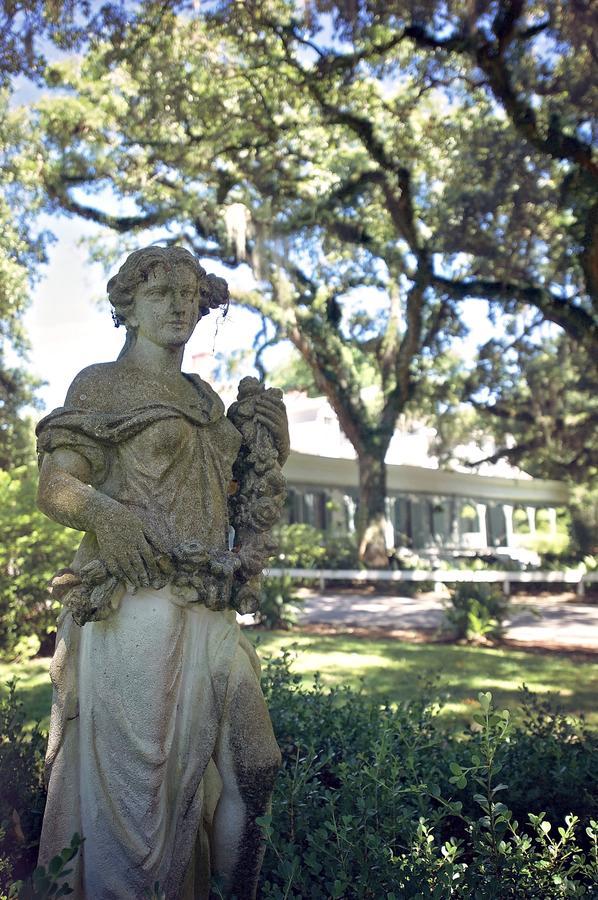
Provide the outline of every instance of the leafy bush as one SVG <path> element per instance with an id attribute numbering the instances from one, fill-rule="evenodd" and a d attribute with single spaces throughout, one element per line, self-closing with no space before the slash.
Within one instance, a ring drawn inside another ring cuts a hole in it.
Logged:
<path id="1" fill-rule="evenodd" d="M 397 707 L 382 705 L 347 687 L 326 692 L 317 678 L 312 689 L 300 688 L 300 677 L 290 672 L 288 652 L 265 666 L 264 690 L 284 762 L 275 786 L 272 815 L 260 819 L 267 841 L 260 896 L 265 900 L 294 900 L 438 898 L 489 900 L 554 900 L 594 896 L 598 873 L 598 775 L 594 762 L 598 748 L 598 737 L 525 691 L 522 698 L 524 718 L 515 725 L 507 712 L 494 709 L 490 693 L 482 693 L 470 730 L 462 736 L 441 728 L 442 703 L 425 687 L 421 696 Z M 15 747 L 23 747 L 22 720 L 11 732 Z M 39 768 L 39 757 L 29 757 L 29 764 L 18 763 L 18 772 Z M 38 871 L 34 885 L 45 895 L 47 873 Z M 0 776 L 5 784 L 12 764 L 4 754 Z M 68 861 L 66 854 L 55 880 L 59 880 Z M 20 790 L 28 792 L 30 781 L 25 777 Z M 11 708 L 16 709 L 13 688 Z"/>
<path id="2" fill-rule="evenodd" d="M 316 569 L 320 568 L 341 569 L 355 569 L 360 567 L 357 544 L 351 535 L 332 535 L 306 524 L 293 524 L 280 527 L 277 531 L 279 546 L 277 564 L 286 568 L 295 568 Z"/>
<path id="3" fill-rule="evenodd" d="M 341 569 L 358 569 L 362 567 L 359 557 L 359 553 L 357 543 L 353 536 L 349 535 L 334 535 L 324 534 L 323 539 L 323 543 L 325 552 L 324 561 L 324 568 L 332 569 L 336 570 Z"/>
<path id="4" fill-rule="evenodd" d="M 397 709 L 377 704 L 345 687 L 325 693 L 318 680 L 311 691 L 303 690 L 288 669 L 287 657 L 269 664 L 264 686 L 283 757 L 283 769 L 276 783 L 272 815 L 260 819 L 268 841 L 262 876 L 263 900 L 290 898 L 385 898 L 389 900 L 407 898 L 533 898 L 590 897 L 598 875 L 596 774 L 590 775 L 593 755 L 598 750 L 596 737 L 581 731 L 574 736 L 556 715 L 546 727 L 551 743 L 549 777 L 559 779 L 558 795 L 549 786 L 544 796 L 528 802 L 530 783 L 525 773 L 537 771 L 542 764 L 544 742 L 525 725 L 514 727 L 507 712 L 495 712 L 490 694 L 481 694 L 472 732 L 465 739 L 441 731 L 437 703 L 418 699 Z M 583 772 L 587 778 L 584 793 L 576 792 Z M 561 750 L 561 766 L 554 769 L 556 748 Z"/>
<path id="5" fill-rule="evenodd" d="M 19 878 L 33 865 L 37 854 L 37 844 L 42 820 L 45 801 L 45 790 L 43 778 L 43 765 L 46 741 L 46 736 L 36 727 L 28 732 L 24 727 L 25 713 L 23 704 L 16 695 L 16 682 L 14 678 L 8 685 L 8 694 L 0 700 L 0 782 L 2 786 L 0 793 L 0 895 L 5 896 L 4 892 L 14 877 Z"/>
<path id="6" fill-rule="evenodd" d="M 293 524 L 279 527 L 276 532 L 279 548 L 277 563 L 286 568 L 319 568 L 323 566 L 324 553 L 323 540 L 323 532 L 309 525 L 303 524 Z"/>
<path id="7" fill-rule="evenodd" d="M 397 547 L 390 552 L 389 559 L 391 569 L 404 571 L 421 570 L 432 570 L 433 566 L 430 557 L 422 557 L 408 547 Z"/>
<path id="8" fill-rule="evenodd" d="M 75 893 L 65 880 L 71 873 L 72 869 L 68 867 L 79 851 L 83 840 L 76 832 L 71 839 L 70 846 L 65 848 L 50 860 L 47 870 L 42 864 L 36 867 L 27 882 L 19 881 L 11 884 L 6 900 L 46 900 Z"/>
<path id="9" fill-rule="evenodd" d="M 571 543 L 568 535 L 558 533 L 553 535 L 540 533 L 533 535 L 529 535 L 519 538 L 519 545 L 527 549 L 532 550 L 543 556 L 547 554 L 565 555 L 571 553 Z"/>
<path id="10" fill-rule="evenodd" d="M 449 560 L 441 560 L 439 566 L 442 569 L 455 569 L 467 571 L 482 571 L 489 570 L 512 571 L 522 571 L 525 567 L 519 560 L 500 555 L 488 553 L 465 556 L 454 557 Z"/>
<path id="11" fill-rule="evenodd" d="M 256 617 L 257 623 L 269 629 L 288 629 L 297 619 L 298 606 L 302 601 L 294 592 L 295 585 L 291 576 L 265 577 L 262 582 L 260 607 Z"/>
<path id="12" fill-rule="evenodd" d="M 483 639 L 499 639 L 504 632 L 503 624 L 508 612 L 509 600 L 498 588 L 490 584 L 475 584 L 459 583 L 451 591 L 450 599 L 445 606 L 445 617 L 450 628 L 456 638 L 474 642 Z"/>
<path id="13" fill-rule="evenodd" d="M 80 537 L 79 533 L 55 523 L 42 514 L 36 507 L 37 471 L 34 464 L 8 472 L 0 471 L 0 655 L 33 655 L 49 632 L 54 631 L 58 604 L 52 601 L 48 591 L 49 580 L 58 569 L 70 564 Z"/>

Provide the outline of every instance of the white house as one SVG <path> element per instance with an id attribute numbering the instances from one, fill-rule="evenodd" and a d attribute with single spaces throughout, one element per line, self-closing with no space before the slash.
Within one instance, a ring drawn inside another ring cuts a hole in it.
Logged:
<path id="1" fill-rule="evenodd" d="M 469 552 L 473 551 L 492 552 L 530 560 L 535 556 L 521 547 L 521 536 L 517 534 L 518 523 L 524 522 L 527 535 L 535 535 L 538 511 L 542 509 L 549 533 L 556 533 L 556 509 L 569 503 L 568 487 L 563 483 L 537 479 L 503 461 L 493 465 L 484 464 L 474 471 L 464 466 L 456 466 L 451 470 L 441 469 L 430 448 L 435 434 L 433 429 L 423 425 L 406 431 L 396 430 L 386 457 L 388 490 L 387 509 L 389 546 L 407 546 L 419 551 Z M 341 430 L 334 412 L 324 397 L 309 398 L 302 394 L 289 393 L 285 398 L 290 424 L 291 453 L 284 470 L 289 486 L 288 518 L 290 522 L 306 522 L 327 530 L 342 531 L 354 529 L 358 487 L 358 469 L 353 448 Z M 492 449 L 472 446 L 459 448 L 461 458 L 476 459 Z"/>
<path id="2" fill-rule="evenodd" d="M 504 461 L 478 466 L 475 472 L 469 467 L 456 465 L 450 470 L 441 468 L 431 449 L 435 433 L 433 428 L 423 425 L 396 430 L 387 454 L 387 541 L 389 546 L 408 547 L 421 553 L 442 553 L 448 555 L 477 552 L 495 553 L 531 561 L 538 556 L 522 547 L 522 536 L 517 533 L 523 523 L 526 536 L 535 535 L 539 510 L 549 534 L 556 534 L 557 508 L 568 505 L 568 487 L 561 482 L 535 479 Z M 285 396 L 290 428 L 291 452 L 284 470 L 288 483 L 287 519 L 291 523 L 306 523 L 338 533 L 354 531 L 358 493 L 358 470 L 353 447 L 343 433 L 333 410 L 324 397 L 310 398 L 302 393 L 289 392 Z M 459 457 L 472 460 L 491 453 L 492 448 L 473 445 L 459 448 Z M 228 405 L 234 398 L 226 388 L 218 387 Z M 204 359 L 194 357 L 195 367 L 204 370 Z"/>

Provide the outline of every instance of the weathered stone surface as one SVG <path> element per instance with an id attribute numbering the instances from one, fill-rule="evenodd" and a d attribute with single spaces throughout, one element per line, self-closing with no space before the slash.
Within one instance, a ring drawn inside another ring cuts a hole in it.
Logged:
<path id="1" fill-rule="evenodd" d="M 90 366 L 75 378 L 63 406 L 39 422 L 40 506 L 51 518 L 86 532 L 72 565 L 56 574 L 51 591 L 63 602 L 52 669 L 54 695 L 48 750 L 48 797 L 39 860 L 46 864 L 78 832 L 86 839 L 71 878 L 75 898 L 137 898 L 158 882 L 168 898 L 208 898 L 212 872 L 223 876 L 230 896 L 254 897 L 264 848 L 255 818 L 266 811 L 280 757 L 259 683 L 259 662 L 236 622 L 235 610 L 254 611 L 259 601 L 259 574 L 274 548 L 270 532 L 279 517 L 286 493 L 281 468 L 288 454 L 288 430 L 281 394 L 246 377 L 227 416 L 219 397 L 199 377 L 180 373 L 184 346 L 202 315 L 229 302 L 225 281 L 207 275 L 193 256 L 180 248 L 151 247 L 132 254 L 108 285 L 116 323 L 126 325 L 127 339 L 118 361 Z M 230 525 L 236 538 L 229 548 Z"/>

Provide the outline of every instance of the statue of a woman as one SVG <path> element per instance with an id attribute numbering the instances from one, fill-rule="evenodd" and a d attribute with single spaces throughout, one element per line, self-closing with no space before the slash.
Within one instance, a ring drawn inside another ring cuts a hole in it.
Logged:
<path id="1" fill-rule="evenodd" d="M 151 892 L 157 882 L 167 898 L 208 898 L 211 872 L 222 876 L 228 896 L 254 898 L 263 852 L 262 832 L 254 819 L 266 813 L 280 757 L 259 683 L 259 662 L 236 622 L 235 608 L 252 608 L 256 578 L 269 552 L 268 531 L 279 513 L 285 491 L 279 468 L 288 453 L 288 430 L 281 395 L 247 378 L 227 417 L 221 399 L 198 376 L 181 373 L 183 350 L 201 316 L 229 300 L 225 281 L 206 274 L 195 258 L 184 249 L 152 247 L 133 253 L 107 285 L 116 321 L 127 326 L 126 343 L 117 361 L 88 367 L 74 379 L 63 407 L 50 413 L 38 426 L 40 470 L 39 505 L 49 517 L 86 533 L 71 567 L 54 578 L 54 592 L 63 600 L 52 670 L 54 693 L 48 752 L 48 794 L 39 861 L 45 864 L 78 833 L 85 839 L 71 878 L 75 898 L 133 900 Z M 236 547 L 230 542 L 231 523 L 237 532 Z"/>

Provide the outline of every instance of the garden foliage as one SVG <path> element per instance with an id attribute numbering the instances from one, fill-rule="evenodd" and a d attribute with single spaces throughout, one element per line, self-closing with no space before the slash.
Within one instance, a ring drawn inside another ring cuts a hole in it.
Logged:
<path id="1" fill-rule="evenodd" d="M 259 611 L 256 615 L 257 624 L 269 629 L 288 629 L 296 622 L 299 603 L 301 602 L 300 597 L 293 593 L 294 583 L 289 575 L 263 577 L 261 588 L 261 594 Z"/>
<path id="2" fill-rule="evenodd" d="M 489 639 L 499 639 L 504 634 L 504 623 L 507 617 L 509 599 L 500 589 L 491 584 L 459 583 L 451 591 L 450 599 L 445 606 L 445 618 L 455 638 L 470 641 Z"/>
<path id="3" fill-rule="evenodd" d="M 353 535 L 333 535 L 307 524 L 282 525 L 277 532 L 279 550 L 277 559 L 273 560 L 273 564 L 285 568 L 334 569 L 358 569 L 360 565 L 357 544 Z"/>
<path id="4" fill-rule="evenodd" d="M 264 898 L 386 898 L 533 898 L 590 897 L 598 877 L 596 776 L 591 761 L 598 744 L 595 736 L 524 693 L 524 722 L 513 726 L 508 713 L 495 711 L 490 694 L 480 694 L 480 706 L 467 736 L 450 734 L 441 729 L 438 702 L 421 697 L 396 709 L 380 705 L 345 687 L 327 693 L 317 680 L 310 692 L 300 688 L 284 657 L 268 665 L 264 686 L 283 757 L 283 770 L 276 783 L 272 816 L 263 819 L 268 845 L 262 877 Z"/>
<path id="5" fill-rule="evenodd" d="M 49 520 L 36 506 L 37 472 L 35 463 L 8 472 L 0 471 L 0 655 L 8 656 L 30 651 L 35 654 L 46 635 L 54 631 L 59 605 L 50 598 L 48 583 L 59 567 L 70 565 L 81 534 Z"/>
<path id="6" fill-rule="evenodd" d="M 46 737 L 37 727 L 29 731 L 24 726 L 26 715 L 24 707 L 16 692 L 16 681 L 9 682 L 7 695 L 0 700 L 0 782 L 2 786 L 0 793 L 0 897 L 4 898 L 13 879 L 22 875 L 35 864 L 38 837 L 41 827 L 45 798 L 43 775 L 43 765 Z"/>
<path id="7" fill-rule="evenodd" d="M 318 679 L 310 690 L 299 687 L 299 678 L 290 672 L 288 653 L 266 665 L 264 689 L 284 761 L 275 789 L 272 814 L 261 819 L 267 842 L 261 893 L 263 900 L 353 898 L 396 900 L 404 898 L 507 898 L 543 898 L 593 897 L 598 877 L 598 776 L 593 762 L 598 746 L 598 736 L 523 690 L 522 717 L 514 724 L 508 712 L 495 710 L 490 693 L 479 694 L 479 705 L 467 734 L 454 734 L 441 726 L 442 701 L 424 687 L 421 696 L 396 708 L 375 702 L 347 687 L 325 692 Z M 3 725 L 9 736 L 0 746 L 0 776 L 4 784 L 13 778 L 16 789 L 2 806 L 2 888 L 9 891 L 10 865 L 15 865 L 13 877 L 23 877 L 39 832 L 42 795 L 39 733 L 24 737 L 21 714 L 13 690 L 3 706 Z M 12 803 L 23 823 L 21 843 L 15 837 Z M 37 872 L 38 888 L 49 874 Z"/>

